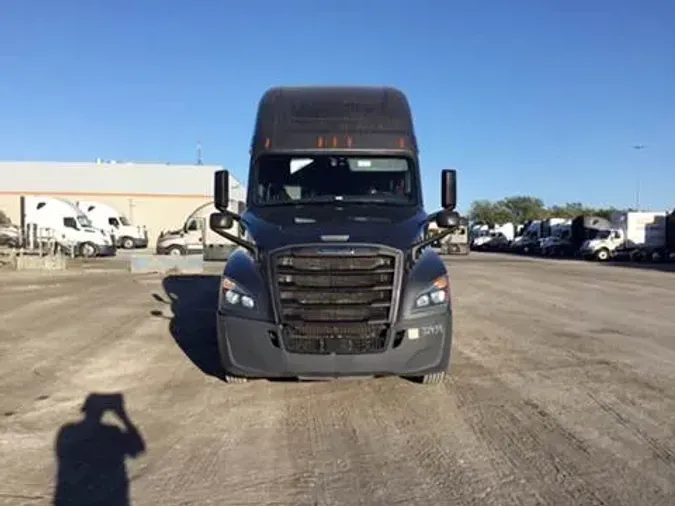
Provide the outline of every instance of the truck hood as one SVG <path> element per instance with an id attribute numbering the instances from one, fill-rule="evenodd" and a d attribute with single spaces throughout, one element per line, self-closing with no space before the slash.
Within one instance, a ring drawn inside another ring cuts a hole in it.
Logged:
<path id="1" fill-rule="evenodd" d="M 600 239 L 586 239 L 582 244 L 581 248 L 584 249 L 593 249 L 601 245 L 607 241 Z"/>
<path id="2" fill-rule="evenodd" d="M 361 243 L 373 243 L 382 244 L 404 251 L 424 236 L 426 225 L 427 215 L 422 209 L 384 206 L 345 205 L 344 207 L 330 206 L 317 206 L 282 208 L 270 208 L 248 211 L 241 218 L 248 232 L 259 247 L 267 251 L 294 244 L 332 242 Z"/>
<path id="3" fill-rule="evenodd" d="M 0 235 L 5 236 L 17 238 L 19 237 L 19 228 L 15 225 L 9 224 L 11 225 L 1 225 L 0 228 Z"/>
<path id="4" fill-rule="evenodd" d="M 181 237 L 182 232 L 183 233 L 182 229 L 176 229 L 178 230 L 161 231 L 159 235 L 159 238 L 168 238 L 166 239 Z"/>

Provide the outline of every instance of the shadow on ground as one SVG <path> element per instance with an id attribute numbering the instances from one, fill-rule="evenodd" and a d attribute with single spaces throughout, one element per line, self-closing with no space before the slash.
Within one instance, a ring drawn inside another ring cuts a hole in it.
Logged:
<path id="1" fill-rule="evenodd" d="M 169 305 L 173 317 L 167 316 L 168 311 L 154 310 L 150 313 L 154 316 L 169 319 L 169 330 L 176 343 L 189 359 L 204 373 L 222 379 L 222 371 L 218 354 L 216 335 L 216 312 L 220 276 L 200 274 L 198 275 L 170 275 L 165 277 L 163 281 L 164 295 L 153 293 L 152 297 L 159 302 Z"/>
<path id="2" fill-rule="evenodd" d="M 130 482 L 126 467 L 126 459 L 138 457 L 146 452 L 146 445 L 140 432 L 130 419 L 125 409 L 123 395 L 119 393 L 93 393 L 88 395 L 81 409 L 84 416 L 80 421 L 68 423 L 62 426 L 57 436 L 55 447 L 58 467 L 53 502 L 54 506 L 98 505 L 103 506 L 130 506 Z M 116 419 L 116 424 L 103 423 L 103 417 L 109 411 Z"/>

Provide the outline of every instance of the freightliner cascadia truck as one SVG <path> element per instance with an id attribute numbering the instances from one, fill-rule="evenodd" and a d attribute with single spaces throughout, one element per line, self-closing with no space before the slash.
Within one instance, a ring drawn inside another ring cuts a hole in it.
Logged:
<path id="1" fill-rule="evenodd" d="M 251 146 L 246 206 L 240 215 L 229 210 L 228 171 L 215 172 L 214 205 L 220 211 L 210 215 L 210 228 L 238 245 L 227 261 L 222 274 L 217 311 L 217 338 L 224 379 L 235 384 L 251 378 L 295 378 L 304 379 L 396 375 L 428 384 L 442 382 L 449 366 L 452 340 L 452 313 L 449 274 L 443 261 L 429 245 L 460 225 L 456 206 L 456 171 L 443 169 L 440 182 L 442 210 L 429 214 L 424 211 L 417 143 L 408 99 L 401 91 L 390 87 L 278 87 L 267 90 L 259 103 Z M 227 233 L 235 221 L 243 228 L 243 237 Z M 438 235 L 427 236 L 427 230 L 432 221 L 440 230 Z"/>

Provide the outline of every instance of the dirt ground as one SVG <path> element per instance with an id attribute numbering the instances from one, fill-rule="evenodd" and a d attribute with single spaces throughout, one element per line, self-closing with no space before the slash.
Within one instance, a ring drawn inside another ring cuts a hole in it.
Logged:
<path id="1" fill-rule="evenodd" d="M 397 378 L 302 383 L 260 381 L 230 386 L 218 379 L 213 321 L 217 276 L 207 275 L 162 281 L 159 277 L 93 269 L 49 276 L 19 273 L 2 276 L 0 288 L 0 504 L 229 505 L 544 505 L 675 505 L 675 274 L 592 264 L 474 253 L 469 257 L 451 259 L 456 325 L 456 337 L 450 375 L 443 385 L 425 386 Z M 100 490 L 107 491 L 108 502 L 94 503 Z M 86 398 L 87 417 L 80 411 Z"/>

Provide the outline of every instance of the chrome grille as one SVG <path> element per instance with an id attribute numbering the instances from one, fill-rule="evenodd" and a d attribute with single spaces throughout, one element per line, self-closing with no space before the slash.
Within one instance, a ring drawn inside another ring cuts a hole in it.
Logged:
<path id="1" fill-rule="evenodd" d="M 276 306 L 283 329 L 282 333 L 284 346 L 289 351 L 298 353 L 343 354 L 376 353 L 385 350 L 394 311 L 396 276 L 399 261 L 395 251 L 361 247 L 352 248 L 325 246 L 287 249 L 272 255 L 272 272 L 276 297 Z"/>

